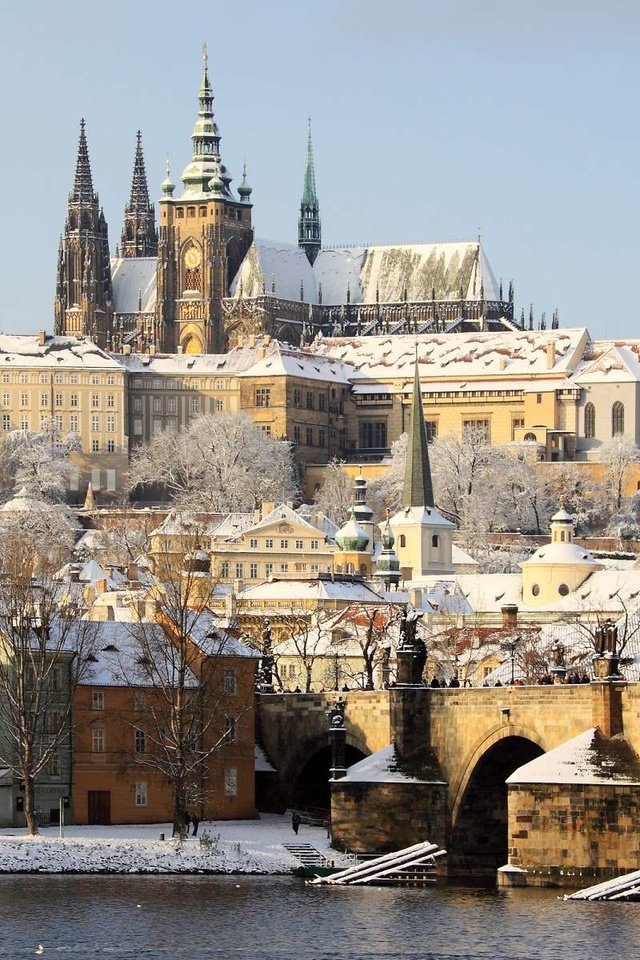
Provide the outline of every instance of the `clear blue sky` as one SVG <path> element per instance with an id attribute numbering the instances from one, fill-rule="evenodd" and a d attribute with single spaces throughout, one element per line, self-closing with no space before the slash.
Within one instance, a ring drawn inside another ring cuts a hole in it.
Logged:
<path id="1" fill-rule="evenodd" d="M 52 329 L 56 252 L 73 175 L 80 116 L 85 116 L 95 186 L 108 219 L 112 251 L 119 237 L 132 168 L 136 129 L 142 129 L 150 186 L 157 197 L 167 154 L 176 180 L 188 161 L 201 66 L 201 44 L 207 39 L 223 157 L 237 185 L 245 157 L 253 190 L 256 235 L 295 243 L 297 210 L 302 187 L 307 116 L 312 115 L 324 243 L 409 242 L 472 238 L 480 231 L 495 275 L 514 280 L 518 310 L 533 301 L 537 314 L 559 307 L 562 326 L 587 325 L 594 336 L 640 336 L 634 284 L 640 272 L 639 219 L 640 4 L 635 0 L 253 0 L 178 4 L 155 0 L 59 0 L 4 4 L 0 45 L 3 140 L 0 175 L 4 197 L 0 230 L 0 329 L 7 333 Z"/>

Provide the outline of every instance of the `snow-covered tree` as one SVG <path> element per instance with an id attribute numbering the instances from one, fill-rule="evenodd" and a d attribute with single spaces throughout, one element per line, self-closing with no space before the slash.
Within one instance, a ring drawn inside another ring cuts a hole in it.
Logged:
<path id="1" fill-rule="evenodd" d="M 62 437 L 52 420 L 47 420 L 39 432 L 15 430 L 0 440 L 0 499 L 5 501 L 22 488 L 28 497 L 55 502 L 63 500 L 69 488 L 69 477 L 74 468 L 69 456 L 80 449 L 80 438 L 74 431 Z"/>
<path id="2" fill-rule="evenodd" d="M 561 503 L 574 518 L 577 532 L 598 532 L 606 525 L 610 510 L 607 504 L 607 498 L 605 485 L 595 480 L 590 471 L 573 462 L 566 461 L 550 465 L 544 468 L 544 478 L 546 493 L 553 510 Z"/>
<path id="3" fill-rule="evenodd" d="M 385 517 L 387 507 L 392 515 L 400 508 L 402 497 L 405 466 L 408 444 L 408 433 L 403 433 L 391 446 L 391 456 L 390 463 L 383 476 L 370 482 L 368 489 L 368 498 L 369 506 L 373 509 L 375 517 L 380 521 Z"/>
<path id="4" fill-rule="evenodd" d="M 332 459 L 326 467 L 324 483 L 316 493 L 314 500 L 320 510 L 336 524 L 341 527 L 347 520 L 353 496 L 353 482 L 342 466 L 343 462 L 337 459 Z"/>
<path id="5" fill-rule="evenodd" d="M 640 451 L 632 440 L 621 437 L 616 437 L 603 444 L 600 451 L 602 460 L 606 468 L 606 486 L 613 512 L 620 510 L 624 496 L 624 486 L 626 478 L 631 467 L 640 461 Z"/>
<path id="6" fill-rule="evenodd" d="M 295 470 L 289 442 L 273 439 L 260 429 L 245 413 L 203 415 L 195 419 L 188 429 L 178 434 L 162 432 L 149 443 L 138 448 L 132 458 L 130 473 L 130 488 L 160 488 L 182 509 L 215 512 L 250 511 L 263 500 L 277 501 L 294 499 L 296 494 Z"/>

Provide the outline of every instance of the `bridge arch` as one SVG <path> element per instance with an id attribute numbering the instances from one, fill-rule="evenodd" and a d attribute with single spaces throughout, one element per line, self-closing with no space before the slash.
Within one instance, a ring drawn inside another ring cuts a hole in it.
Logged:
<path id="1" fill-rule="evenodd" d="M 287 800 L 288 805 L 311 806 L 330 809 L 330 795 L 329 778 L 332 759 L 327 733 L 322 734 L 308 739 L 298 746 L 281 772 L 281 781 L 288 795 Z M 369 754 L 363 751 L 360 738 L 352 737 L 348 733 L 346 743 L 346 766 L 351 766 Z"/>
<path id="2" fill-rule="evenodd" d="M 545 752 L 539 737 L 526 728 L 506 724 L 491 731 L 474 750 L 465 768 L 453 800 L 451 819 L 451 847 L 455 854 L 454 872 L 480 874 L 483 870 L 492 875 L 496 868 L 507 862 L 508 850 L 508 821 L 506 780 L 516 769 Z"/>

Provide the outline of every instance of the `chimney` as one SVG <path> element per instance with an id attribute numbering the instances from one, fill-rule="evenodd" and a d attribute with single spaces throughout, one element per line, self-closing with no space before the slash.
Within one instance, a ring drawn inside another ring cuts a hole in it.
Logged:
<path id="1" fill-rule="evenodd" d="M 250 349 L 254 349 L 256 345 L 256 339 L 255 335 L 249 335 L 248 340 L 248 345 Z"/>
<path id="2" fill-rule="evenodd" d="M 276 504 L 272 501 L 262 501 L 261 508 L 261 518 L 263 519 L 270 513 L 275 509 Z"/>
<path id="3" fill-rule="evenodd" d="M 514 604 L 509 604 L 501 606 L 502 622 L 502 628 L 505 630 L 516 630 L 518 626 L 518 606 Z"/>
<path id="4" fill-rule="evenodd" d="M 107 592 L 107 581 L 105 578 L 101 578 L 96 581 L 95 587 L 96 591 L 96 594 L 103 594 Z"/>
<path id="5" fill-rule="evenodd" d="M 131 345 L 129 344 L 125 344 L 123 348 L 123 355 L 127 356 L 131 355 Z"/>
<path id="6" fill-rule="evenodd" d="M 144 619 L 148 621 L 155 621 L 158 611 L 158 602 L 154 599 L 146 599 L 144 605 Z"/>
<path id="7" fill-rule="evenodd" d="M 41 329 L 38 333 L 38 346 L 43 347 L 45 346 L 46 338 L 46 331 Z"/>
<path id="8" fill-rule="evenodd" d="M 546 366 L 548 370 L 554 369 L 556 357 L 555 350 L 555 342 L 552 340 L 546 344 Z"/>
<path id="9" fill-rule="evenodd" d="M 137 564 L 133 563 L 129 563 L 127 569 L 127 575 L 129 583 L 131 584 L 135 583 L 138 584 L 138 569 Z"/>

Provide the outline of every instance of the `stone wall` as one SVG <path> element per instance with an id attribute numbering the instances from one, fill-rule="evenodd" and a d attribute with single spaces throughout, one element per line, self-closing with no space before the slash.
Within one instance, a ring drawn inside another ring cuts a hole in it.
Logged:
<path id="1" fill-rule="evenodd" d="M 444 847 L 446 842 L 447 784 L 395 783 L 357 783 L 336 781 L 332 785 L 332 834 L 334 847 L 355 852 L 390 852 L 427 840 Z"/>
<path id="2" fill-rule="evenodd" d="M 509 785 L 509 866 L 527 870 L 526 885 L 544 885 L 555 884 L 567 886 L 586 885 L 576 882 L 579 877 L 585 881 L 605 878 L 638 869 L 640 858 L 640 790 L 637 785 L 551 784 L 517 785 Z"/>

